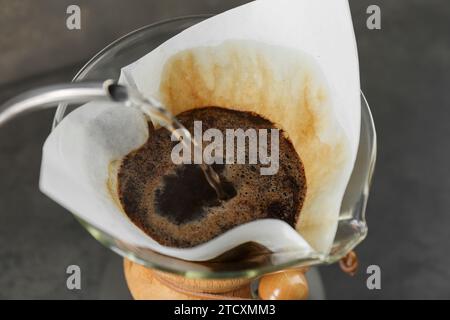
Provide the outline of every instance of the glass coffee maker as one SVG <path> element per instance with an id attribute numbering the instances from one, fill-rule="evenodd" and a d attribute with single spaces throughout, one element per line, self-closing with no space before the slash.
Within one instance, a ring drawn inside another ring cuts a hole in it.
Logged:
<path id="1" fill-rule="evenodd" d="M 376 133 L 369 107 L 363 94 L 361 92 L 361 129 L 359 146 L 355 165 L 341 205 L 338 227 L 330 253 L 326 255 L 297 256 L 293 251 L 276 253 L 268 252 L 250 254 L 246 248 L 235 250 L 228 257 L 205 262 L 197 262 L 187 261 L 164 255 L 146 248 L 137 247 L 112 236 L 100 228 L 95 227 L 74 214 L 95 239 L 124 257 L 124 270 L 130 290 L 135 298 L 155 299 L 168 298 L 197 299 L 250 298 L 277 299 L 305 299 L 309 290 L 304 275 L 309 267 L 321 264 L 329 264 L 341 261 L 341 266 L 349 272 L 353 272 L 356 267 L 356 257 L 352 251 L 367 235 L 365 212 L 376 155 Z M 203 20 L 209 16 L 191 16 L 161 22 L 144 27 L 130 33 L 112 43 L 92 58 L 77 74 L 73 79 L 74 85 L 47 88 L 42 91 L 32 92 L 25 101 L 13 101 L 14 103 L 0 109 L 0 124 L 16 114 L 39 107 L 47 107 L 65 101 L 57 106 L 52 128 L 56 128 L 66 115 L 79 106 L 77 103 L 97 98 L 105 98 L 105 79 L 118 80 L 121 68 L 133 62 L 183 30 Z M 47 92 L 53 89 L 53 94 Z M 36 95 L 42 98 L 36 100 Z"/>

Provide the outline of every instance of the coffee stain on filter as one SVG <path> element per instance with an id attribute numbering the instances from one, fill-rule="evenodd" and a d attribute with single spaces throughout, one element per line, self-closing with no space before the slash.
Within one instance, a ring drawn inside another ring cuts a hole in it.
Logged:
<path id="1" fill-rule="evenodd" d="M 352 164 L 349 140 L 335 117 L 329 89 L 321 70 L 313 58 L 305 53 L 293 49 L 269 45 L 253 41 L 229 40 L 217 46 L 192 48 L 178 53 L 168 59 L 164 67 L 161 79 L 159 97 L 170 111 L 176 115 L 184 111 L 209 106 L 217 106 L 231 109 L 256 113 L 271 121 L 287 134 L 304 165 L 307 184 L 307 193 L 295 228 L 315 250 L 324 253 L 329 252 L 335 236 L 341 203 Z"/>

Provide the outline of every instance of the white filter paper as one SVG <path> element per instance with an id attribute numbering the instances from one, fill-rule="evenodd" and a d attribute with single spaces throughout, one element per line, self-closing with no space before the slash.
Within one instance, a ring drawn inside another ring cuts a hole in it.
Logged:
<path id="1" fill-rule="evenodd" d="M 210 18 L 182 32 L 132 64 L 123 68 L 120 82 L 137 88 L 142 94 L 160 99 L 174 115 L 185 110 L 208 105 L 220 106 L 245 111 L 255 111 L 272 120 L 287 132 L 304 163 L 308 186 L 307 197 L 295 229 L 280 220 L 268 219 L 253 221 L 230 230 L 208 242 L 192 248 L 180 249 L 162 246 L 145 234 L 130 221 L 114 197 L 115 190 L 111 190 L 111 164 L 145 143 L 148 137 L 146 119 L 140 111 L 113 103 L 91 102 L 71 112 L 51 133 L 44 145 L 40 183 L 43 192 L 73 213 L 102 231 L 128 244 L 150 249 L 171 256 L 193 261 L 209 260 L 245 242 L 254 241 L 275 252 L 296 251 L 296 258 L 307 257 L 314 253 L 328 254 L 335 235 L 342 198 L 354 164 L 359 140 L 360 118 L 360 97 L 358 57 L 349 8 L 347 0 L 259 0 Z M 306 124 L 305 105 L 315 120 L 313 134 L 299 133 Z M 199 99 L 191 99 L 189 90 L 199 90 Z M 186 63 L 186 56 L 194 62 L 194 67 Z M 176 97 L 169 93 L 177 90 Z"/>

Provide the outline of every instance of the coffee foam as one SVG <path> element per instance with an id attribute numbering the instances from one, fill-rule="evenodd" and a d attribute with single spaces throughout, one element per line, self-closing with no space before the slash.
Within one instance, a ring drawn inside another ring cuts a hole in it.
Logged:
<path id="1" fill-rule="evenodd" d="M 150 123 L 149 128 L 149 139 L 145 145 L 127 155 L 123 160 L 118 173 L 118 188 L 121 205 L 131 220 L 154 239 L 164 245 L 174 247 L 192 247 L 206 242 L 238 225 L 258 219 L 270 218 L 283 220 L 294 227 L 301 209 L 306 189 L 306 183 L 302 164 L 289 140 L 281 133 L 279 144 L 280 168 L 274 176 L 260 175 L 261 164 L 235 164 L 213 165 L 223 182 L 235 189 L 235 196 L 226 201 L 218 201 L 214 191 L 208 184 L 199 167 L 195 165 L 176 165 L 171 161 L 170 153 L 174 143 L 170 141 L 170 135 L 165 128 L 154 129 Z M 214 107 L 189 110 L 177 116 L 179 121 L 192 133 L 194 121 L 200 120 L 205 129 L 214 128 L 223 132 L 227 129 L 269 129 L 274 127 L 271 122 L 254 114 Z M 248 147 L 245 151 L 248 160 Z"/>

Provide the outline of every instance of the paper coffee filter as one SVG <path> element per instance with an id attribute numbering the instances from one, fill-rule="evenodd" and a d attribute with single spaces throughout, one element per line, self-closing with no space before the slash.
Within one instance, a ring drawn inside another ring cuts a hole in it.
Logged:
<path id="1" fill-rule="evenodd" d="M 167 60 L 161 76 L 161 82 L 157 93 L 167 108 L 175 115 L 184 111 L 206 106 L 218 106 L 243 111 L 255 112 L 272 121 L 287 134 L 303 162 L 307 183 L 307 191 L 297 228 L 300 233 L 317 251 L 324 252 L 330 247 L 335 232 L 341 201 L 352 166 L 352 156 L 349 145 L 349 140 L 338 123 L 329 94 L 329 89 L 321 72 L 310 57 L 300 51 L 246 40 L 233 41 L 229 40 L 218 46 L 193 48 L 181 51 Z"/>
<path id="2" fill-rule="evenodd" d="M 360 93 L 359 70 L 357 50 L 349 6 L 347 0 L 258 0 L 214 16 L 179 33 L 148 54 L 123 69 L 121 79 L 125 80 L 124 73 L 129 76 L 142 94 L 155 95 L 159 89 L 163 69 L 168 58 L 183 50 L 205 46 L 217 46 L 228 40 L 249 40 L 282 47 L 295 49 L 306 53 L 313 58 L 326 77 L 333 97 L 333 107 L 336 111 L 337 119 L 350 139 L 351 148 L 355 158 L 359 140 L 360 120 Z"/>
<path id="3" fill-rule="evenodd" d="M 352 170 L 358 146 L 360 125 L 359 72 L 356 47 L 348 3 L 344 0 L 283 0 L 279 1 L 259 0 L 229 11 L 200 23 L 182 32 L 134 63 L 123 69 L 123 80 L 129 79 L 142 93 L 160 98 L 174 114 L 194 108 L 208 106 L 219 106 L 245 111 L 254 111 L 276 123 L 288 134 L 304 164 L 308 188 L 305 202 L 296 228 L 315 250 L 325 253 L 329 251 L 335 234 L 341 201 Z"/>
<path id="4" fill-rule="evenodd" d="M 358 66 L 353 31 L 347 2 L 338 0 L 305 1 L 301 0 L 260 0 L 229 11 L 198 24 L 182 32 L 142 58 L 122 70 L 120 82 L 135 86 L 144 94 L 159 98 L 174 113 L 205 106 L 217 106 L 246 111 L 253 111 L 271 120 L 287 133 L 304 164 L 307 181 L 307 194 L 296 228 L 297 232 L 283 221 L 270 219 L 258 220 L 237 227 L 204 244 L 189 249 L 176 249 L 162 246 L 145 234 L 128 219 L 115 199 L 115 169 L 126 154 L 142 145 L 148 137 L 145 117 L 138 111 L 120 105 L 92 102 L 71 112 L 50 135 L 44 146 L 40 185 L 42 191 L 69 210 L 103 231 L 127 243 L 154 250 L 167 255 L 194 261 L 208 260 L 240 244 L 250 241 L 258 242 L 273 251 L 295 250 L 297 258 L 308 256 L 314 251 L 325 254 L 330 250 L 336 230 L 341 201 L 352 170 L 359 139 L 360 112 Z"/>

